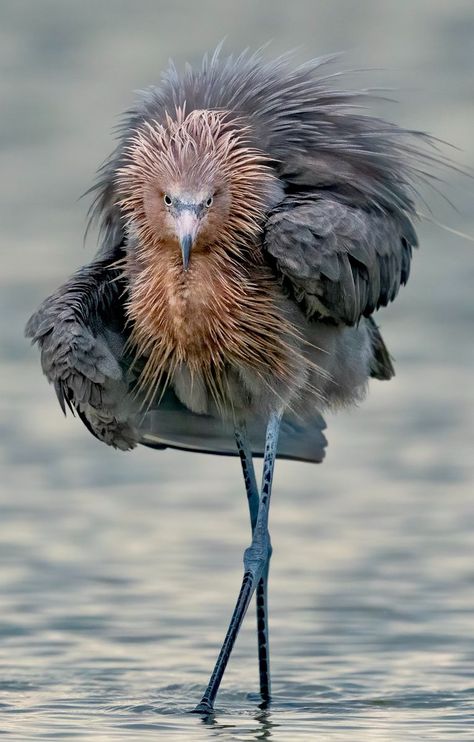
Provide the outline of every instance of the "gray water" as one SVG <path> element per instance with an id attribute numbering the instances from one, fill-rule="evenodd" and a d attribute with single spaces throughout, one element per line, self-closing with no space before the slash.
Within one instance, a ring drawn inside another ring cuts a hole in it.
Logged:
<path id="1" fill-rule="evenodd" d="M 173 452 L 114 453 L 94 440 L 76 419 L 63 419 L 52 392 L 41 375 L 37 354 L 22 338 L 23 323 L 39 301 L 94 251 L 94 239 L 81 249 L 87 202 L 76 200 L 111 147 L 110 131 L 117 113 L 131 103 L 130 91 L 155 81 L 168 56 L 191 60 L 227 34 L 229 48 L 256 46 L 272 37 L 274 53 L 300 45 L 297 58 L 347 49 L 349 66 L 386 68 L 361 77 L 365 83 L 398 87 L 399 105 L 377 104 L 375 109 L 405 124 L 426 129 L 458 145 L 457 161 L 473 167 L 473 0 L 449 2 L 218 2 L 2 1 L 0 8 L 1 118 L 0 206 L 2 235 L 0 381 L 0 732 L 6 739 L 167 740 L 367 740 L 396 742 L 474 738 L 474 669 L 473 325 L 474 245 L 427 222 L 419 227 L 422 247 L 415 258 L 412 279 L 395 304 L 378 317 L 396 362 L 397 378 L 389 384 L 373 382 L 368 400 L 359 409 L 329 417 L 327 461 L 321 466 L 278 463 L 272 509 L 271 638 L 274 702 L 268 710 L 258 709 L 254 616 L 249 612 L 218 697 L 215 717 L 205 721 L 189 713 L 205 686 L 239 587 L 242 551 L 249 541 L 246 505 L 237 461 Z M 459 210 L 457 214 L 434 194 L 427 194 L 435 219 L 474 235 L 472 183 L 451 173 L 444 188 Z"/>

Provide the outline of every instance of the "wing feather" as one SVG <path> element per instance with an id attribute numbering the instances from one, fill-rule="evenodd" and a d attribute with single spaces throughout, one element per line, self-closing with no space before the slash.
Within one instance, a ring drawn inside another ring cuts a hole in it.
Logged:
<path id="1" fill-rule="evenodd" d="M 117 247 L 106 255 L 102 252 L 96 260 L 79 270 L 62 286 L 43 302 L 27 324 L 25 333 L 40 347 L 42 369 L 49 382 L 53 384 L 61 409 L 75 411 L 95 436 L 117 448 L 126 449 L 133 447 L 137 441 L 137 434 L 132 420 L 133 408 L 128 386 L 123 373 L 120 356 L 109 341 L 112 333 L 115 338 L 115 344 L 123 347 L 125 340 L 121 335 L 123 324 L 123 287 L 111 265 L 121 254 Z"/>
<path id="2" fill-rule="evenodd" d="M 352 325 L 356 324 L 362 316 L 368 316 L 381 306 L 385 306 L 395 298 L 399 289 L 408 279 L 412 250 L 417 243 L 413 226 L 405 213 L 393 213 L 383 209 L 367 208 L 340 202 L 334 195 L 323 197 L 317 191 L 313 194 L 289 194 L 268 217 L 264 238 L 264 250 L 296 300 L 303 305 L 309 315 L 328 315 L 337 321 Z"/>

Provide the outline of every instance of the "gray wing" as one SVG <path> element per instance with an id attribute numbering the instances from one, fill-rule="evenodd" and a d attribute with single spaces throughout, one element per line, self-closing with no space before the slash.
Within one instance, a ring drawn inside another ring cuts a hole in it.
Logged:
<path id="1" fill-rule="evenodd" d="M 91 432 L 106 443 L 125 450 L 134 446 L 138 440 L 133 422 L 134 412 L 124 369 L 120 362 L 125 342 L 122 295 L 124 288 L 112 264 L 120 255 L 120 249 L 105 251 L 92 263 L 80 269 L 62 286 L 44 301 L 27 323 L 25 334 L 40 347 L 42 369 L 49 382 L 53 384 L 60 404 L 65 413 L 66 404 L 72 411 L 76 410 L 82 420 Z"/>
<path id="2" fill-rule="evenodd" d="M 361 316 L 368 316 L 378 308 L 386 305 L 395 298 L 401 285 L 408 280 L 412 250 L 417 244 L 416 234 L 408 216 L 400 210 L 393 212 L 379 208 L 364 208 L 339 201 L 336 196 L 314 193 L 288 195 L 276 209 L 269 214 L 264 235 L 264 250 L 274 265 L 284 284 L 298 302 L 303 305 L 308 315 L 328 316 L 336 321 L 352 325 L 357 323 Z"/>

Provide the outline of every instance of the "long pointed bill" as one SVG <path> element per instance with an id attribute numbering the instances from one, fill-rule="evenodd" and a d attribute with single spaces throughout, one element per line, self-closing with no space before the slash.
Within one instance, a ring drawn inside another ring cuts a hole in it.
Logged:
<path id="1" fill-rule="evenodd" d="M 188 270 L 190 260 L 191 250 L 195 240 L 199 224 L 199 219 L 195 212 L 190 210 L 186 210 L 180 213 L 176 221 L 176 226 L 177 234 L 181 248 L 183 265 L 184 272 Z"/>
<path id="2" fill-rule="evenodd" d="M 192 246 L 192 238 L 190 235 L 186 235 L 180 239 L 181 250 L 182 254 L 183 267 L 184 271 L 188 271 L 191 250 Z"/>

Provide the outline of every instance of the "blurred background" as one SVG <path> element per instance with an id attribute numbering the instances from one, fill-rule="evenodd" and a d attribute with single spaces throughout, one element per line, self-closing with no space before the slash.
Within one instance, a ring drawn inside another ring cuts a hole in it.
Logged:
<path id="1" fill-rule="evenodd" d="M 449 152 L 462 167 L 474 167 L 474 6 L 471 0 L 364 1 L 262 0 L 258 2 L 125 0 L 3 0 L 0 6 L 0 198 L 2 254 L 0 276 L 0 456 L 0 731 L 19 740 L 74 736 L 93 740 L 161 736 L 165 739 L 386 740 L 472 738 L 474 668 L 473 327 L 474 244 L 425 221 L 419 227 L 421 249 L 415 255 L 410 282 L 395 304 L 376 317 L 396 364 L 397 378 L 388 384 L 372 382 L 369 398 L 359 409 L 328 417 L 328 456 L 323 466 L 281 463 L 277 467 L 272 512 L 271 638 L 275 701 L 267 713 L 256 708 L 257 673 L 253 609 L 248 616 L 223 683 L 215 719 L 207 725 L 188 713 L 207 681 L 240 583 L 242 550 L 250 542 L 246 507 L 237 460 L 141 449 L 125 455 L 99 444 L 76 419 L 64 418 L 40 370 L 38 353 L 22 338 L 25 321 L 42 299 L 95 252 L 95 235 L 82 245 L 88 199 L 78 200 L 113 145 L 111 130 L 137 90 L 157 81 L 168 59 L 194 62 L 226 36 L 226 51 L 237 51 L 271 41 L 267 56 L 295 48 L 296 60 L 344 50 L 341 67 L 376 68 L 352 77 L 352 85 L 389 87 L 398 104 L 376 103 L 373 111 L 406 126 L 426 130 L 459 148 Z M 435 220 L 474 236 L 473 182 L 454 172 L 443 172 L 440 187 L 457 209 L 432 192 L 425 195 Z"/>

